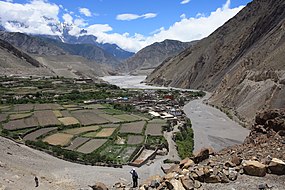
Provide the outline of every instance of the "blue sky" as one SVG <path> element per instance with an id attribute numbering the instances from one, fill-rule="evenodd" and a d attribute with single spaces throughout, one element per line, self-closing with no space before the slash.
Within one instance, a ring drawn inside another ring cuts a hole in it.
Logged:
<path id="1" fill-rule="evenodd" d="M 47 25 L 48 25 L 47 21 L 42 19 L 43 16 L 54 19 L 48 22 L 61 23 L 69 23 L 73 27 L 70 34 L 78 36 L 81 29 L 87 29 L 88 34 L 92 34 L 97 36 L 99 42 L 115 43 L 124 49 L 131 51 L 136 51 L 156 41 L 161 41 L 165 39 L 174 39 L 182 41 L 188 41 L 200 39 L 208 35 L 243 8 L 251 0 L 151 0 L 28 0 L 0 0 L 0 13 L 1 23 L 9 30 L 29 33 L 54 34 Z M 11 24 L 11 20 L 18 21 L 25 24 Z"/>

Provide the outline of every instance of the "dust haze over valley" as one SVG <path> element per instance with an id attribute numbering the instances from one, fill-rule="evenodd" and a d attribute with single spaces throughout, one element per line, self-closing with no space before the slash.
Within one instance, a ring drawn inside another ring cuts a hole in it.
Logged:
<path id="1" fill-rule="evenodd" d="M 40 185 L 39 189 L 143 189 L 186 189 L 282 189 L 285 185 L 285 59 L 285 0 L 254 0 L 243 7 L 230 8 L 230 1 L 209 15 L 202 15 L 187 19 L 185 14 L 180 16 L 181 20 L 167 29 L 162 28 L 149 36 L 112 33 L 108 26 L 96 25 L 103 28 L 97 35 L 90 33 L 92 27 L 80 25 L 65 23 L 56 29 L 53 18 L 44 18 L 44 22 L 50 22 L 47 28 L 53 32 L 47 34 L 22 32 L 23 28 L 29 28 L 25 22 L 6 20 L 0 22 L 0 171 L 0 189 L 34 189 L 34 176 L 39 177 Z M 218 14 L 233 14 L 231 18 L 207 34 L 191 41 L 181 40 L 172 36 L 173 30 L 181 31 L 183 23 L 186 30 L 191 19 L 199 27 L 198 21 L 207 20 L 214 22 Z M 128 14 L 117 15 L 117 21 L 133 22 L 158 17 L 160 14 L 147 13 L 142 15 Z M 140 188 L 132 188 L 132 179 L 129 172 L 133 167 L 137 167 Z M 130 51 L 130 42 L 140 47 L 134 52 Z M 86 17 L 96 16 L 81 9 Z M 195 2 L 191 1 L 180 1 L 181 5 Z M 30 134 L 33 140 L 27 140 Z"/>

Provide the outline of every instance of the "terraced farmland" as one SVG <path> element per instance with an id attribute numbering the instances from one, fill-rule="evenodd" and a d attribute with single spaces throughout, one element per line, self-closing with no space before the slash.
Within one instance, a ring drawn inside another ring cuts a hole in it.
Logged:
<path id="1" fill-rule="evenodd" d="M 148 124 L 146 129 L 146 133 L 147 135 L 158 136 L 162 135 L 162 128 L 163 124 L 149 123 Z"/>
<path id="2" fill-rule="evenodd" d="M 100 147 L 105 143 L 107 142 L 107 139 L 93 139 L 89 141 L 78 148 L 77 151 L 83 153 L 87 154 L 92 152 L 99 148 Z"/>
<path id="3" fill-rule="evenodd" d="M 80 146 L 81 145 L 85 143 L 89 140 L 90 140 L 90 138 L 78 137 L 76 138 L 71 142 L 69 146 L 64 149 L 70 150 L 74 150 Z"/>
<path id="4" fill-rule="evenodd" d="M 54 151 L 55 155 L 67 156 L 76 154 L 81 155 L 81 159 L 85 158 L 82 154 L 91 155 L 100 155 L 104 159 L 112 160 L 116 163 L 121 163 L 125 164 L 129 162 L 136 151 L 144 144 L 144 140 L 147 134 L 155 135 L 160 131 L 164 121 L 159 120 L 149 121 L 145 117 L 129 114 L 123 111 L 114 109 L 110 106 L 104 106 L 99 104 L 91 105 L 75 105 L 77 104 L 64 105 L 52 104 L 25 104 L 12 106 L 6 113 L 5 111 L 0 114 L 0 123 L 2 127 L 11 133 L 15 137 L 22 136 L 23 139 L 17 139 L 31 144 L 32 146 L 36 146 L 40 145 L 41 149 L 45 147 L 50 151 Z M 116 139 L 120 136 L 122 140 L 118 143 Z"/>
<path id="5" fill-rule="evenodd" d="M 143 129 L 146 123 L 145 121 L 138 121 L 140 122 L 135 122 L 122 124 L 122 125 L 119 132 L 122 133 L 132 133 L 139 134 L 143 132 Z"/>
<path id="6" fill-rule="evenodd" d="M 74 135 L 62 133 L 57 133 L 55 134 L 54 134 L 44 138 L 43 141 L 48 143 L 52 145 L 57 145 L 64 146 L 68 144 L 69 144 L 70 140 L 74 137 L 72 136 Z"/>
<path id="7" fill-rule="evenodd" d="M 39 138 L 41 136 L 46 134 L 57 129 L 57 127 L 52 127 L 48 128 L 45 128 L 39 129 L 26 135 L 25 135 L 23 139 L 25 140 L 36 141 L 38 137 Z"/>
<path id="8" fill-rule="evenodd" d="M 71 135 L 76 135 L 87 132 L 91 131 L 95 131 L 99 129 L 101 127 L 97 126 L 87 126 L 89 127 L 84 127 L 69 129 L 63 131 L 64 133 L 73 134 Z"/>
<path id="9" fill-rule="evenodd" d="M 57 119 L 65 126 L 74 125 L 75 125 L 80 123 L 78 120 L 73 117 L 65 117 Z"/>

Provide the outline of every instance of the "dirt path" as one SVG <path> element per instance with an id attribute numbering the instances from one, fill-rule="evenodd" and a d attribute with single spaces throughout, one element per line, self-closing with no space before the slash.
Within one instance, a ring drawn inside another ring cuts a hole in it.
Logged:
<path id="1" fill-rule="evenodd" d="M 209 98 L 209 93 L 205 98 L 196 100 L 190 102 L 184 106 L 184 111 L 191 120 L 193 128 L 194 134 L 194 151 L 202 148 L 203 147 L 213 147 L 215 151 L 217 151 L 229 146 L 236 144 L 241 144 L 249 133 L 249 130 L 242 127 L 240 125 L 228 118 L 226 114 L 217 109 L 207 105 L 203 103 L 203 100 Z"/>

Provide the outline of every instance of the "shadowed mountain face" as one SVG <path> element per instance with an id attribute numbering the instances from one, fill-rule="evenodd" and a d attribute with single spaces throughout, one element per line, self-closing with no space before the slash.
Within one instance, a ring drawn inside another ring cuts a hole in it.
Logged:
<path id="1" fill-rule="evenodd" d="M 186 42 L 186 43 L 174 40 L 166 40 L 162 42 L 157 42 L 144 48 L 128 59 L 122 64 L 121 69 L 122 71 L 126 72 L 130 72 L 134 74 L 139 73 L 148 74 L 152 71 L 167 58 L 176 55 L 187 48 L 194 44 L 194 42 Z"/>
<path id="2" fill-rule="evenodd" d="M 147 78 L 147 82 L 155 84 L 186 88 L 201 89 L 214 92 L 210 99 L 210 103 L 226 108 L 231 109 L 245 122 L 251 123 L 257 111 L 266 108 L 276 108 L 285 107 L 285 38 L 285 0 L 256 0 L 249 4 L 233 18 L 218 29 L 208 37 L 200 41 L 195 45 L 176 56 L 166 61 L 161 65 Z"/>
<path id="3" fill-rule="evenodd" d="M 0 39 L 0 75 L 4 76 L 15 75 L 23 76 L 36 75 L 53 76 L 52 72 L 43 65 L 41 63 L 22 51 L 16 48 L 7 42 L 3 40 Z"/>

